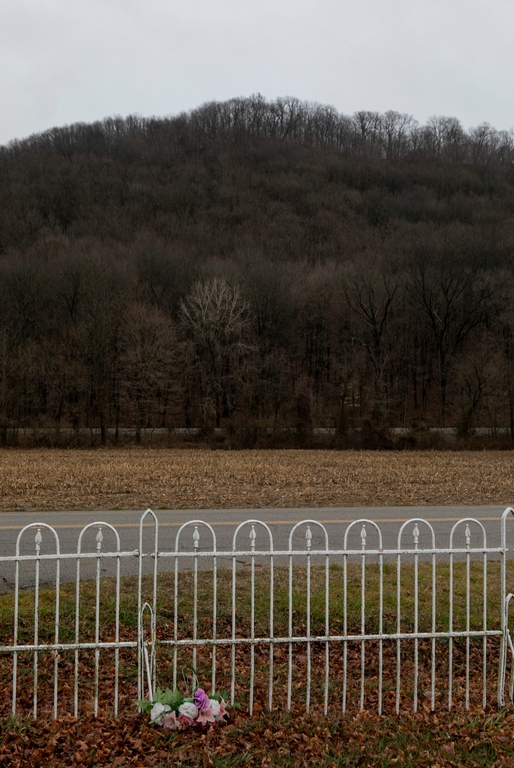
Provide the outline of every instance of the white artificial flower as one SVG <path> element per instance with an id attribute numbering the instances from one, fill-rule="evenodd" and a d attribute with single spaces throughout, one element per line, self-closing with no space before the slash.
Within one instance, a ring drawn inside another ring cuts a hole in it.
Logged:
<path id="1" fill-rule="evenodd" d="M 210 704 L 213 716 L 215 717 L 219 715 L 220 711 L 220 703 L 215 699 L 210 699 Z"/>
<path id="2" fill-rule="evenodd" d="M 150 720 L 154 723 L 158 723 L 164 713 L 171 711 L 171 707 L 169 705 L 165 705 L 159 702 L 158 702 L 153 705 L 150 715 Z"/>
<path id="3" fill-rule="evenodd" d="M 193 702 L 183 702 L 179 707 L 179 713 L 193 720 L 197 717 L 198 713 L 198 709 Z"/>

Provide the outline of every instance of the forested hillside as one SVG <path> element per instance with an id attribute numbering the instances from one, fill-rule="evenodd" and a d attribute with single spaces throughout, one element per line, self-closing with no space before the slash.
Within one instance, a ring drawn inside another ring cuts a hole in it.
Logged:
<path id="1" fill-rule="evenodd" d="M 201 106 L 190 113 L 168 118 L 111 118 L 98 123 L 56 128 L 0 149 L 0 440 L 7 442 L 15 428 L 100 428 L 105 443 L 108 428 L 197 427 L 223 426 L 251 440 L 271 429 L 300 441 L 314 427 L 335 427 L 342 439 L 396 427 L 454 426 L 464 438 L 478 426 L 514 428 L 514 132 L 499 132 L 486 124 L 466 132 L 455 118 L 434 118 L 422 127 L 406 114 L 361 112 L 347 117 L 328 107 L 286 99 L 269 102 L 257 96 Z"/>

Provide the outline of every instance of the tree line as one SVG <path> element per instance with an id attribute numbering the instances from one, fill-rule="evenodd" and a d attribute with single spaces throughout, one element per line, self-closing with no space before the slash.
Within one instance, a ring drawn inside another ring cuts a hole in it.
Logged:
<path id="1" fill-rule="evenodd" d="M 135 428 L 137 442 L 146 428 L 223 427 L 254 439 L 273 430 L 298 441 L 315 427 L 334 428 L 343 442 L 358 434 L 386 435 L 388 428 L 456 427 L 460 436 L 469 437 L 477 426 L 508 428 L 514 438 L 514 319 L 509 305 L 513 286 L 514 134 L 484 125 L 466 132 L 455 118 L 433 118 L 423 127 L 406 114 L 359 112 L 349 118 L 328 107 L 287 98 L 269 102 L 258 96 L 205 105 L 187 114 L 166 118 L 119 118 L 55 129 L 0 148 L 0 439 L 6 444 L 16 428 L 99 428 L 103 444 L 110 429 Z"/>

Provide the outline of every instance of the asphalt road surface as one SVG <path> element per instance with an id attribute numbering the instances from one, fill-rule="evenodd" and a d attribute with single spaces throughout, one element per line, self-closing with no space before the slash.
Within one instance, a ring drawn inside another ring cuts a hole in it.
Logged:
<path id="1" fill-rule="evenodd" d="M 395 549 L 398 545 L 398 533 L 403 523 L 414 518 L 424 519 L 434 530 L 436 548 L 448 548 L 451 528 L 461 519 L 470 518 L 479 521 L 485 531 L 488 547 L 500 547 L 500 521 L 504 506 L 442 506 L 406 507 L 392 507 L 199 510 L 160 510 L 156 512 L 159 525 L 159 552 L 174 552 L 177 532 L 183 524 L 193 520 L 201 520 L 210 525 L 215 533 L 219 568 L 230 567 L 234 532 L 238 525 L 250 519 L 260 520 L 271 529 L 274 550 L 288 550 L 290 530 L 300 521 L 309 519 L 321 523 L 327 531 L 330 549 L 343 549 L 345 532 L 351 523 L 363 519 L 375 522 L 380 529 L 383 549 Z M 42 523 L 40 550 L 41 555 L 56 553 L 54 534 L 44 526 L 53 527 L 59 537 L 60 553 L 76 553 L 79 536 L 83 528 L 91 523 L 100 522 L 113 526 L 119 534 L 121 551 L 126 553 L 121 560 L 122 575 L 137 574 L 138 568 L 139 530 L 142 511 L 112 511 L 108 512 L 41 512 L 1 513 L 0 518 L 0 557 L 15 556 L 17 536 L 25 525 Z M 14 583 L 14 562 L 0 561 L 0 591 L 10 591 Z M 20 555 L 35 554 L 37 528 L 30 528 L 20 539 Z M 98 528 L 94 526 L 82 535 L 81 552 L 96 553 Z M 20 587 L 31 587 L 34 583 L 34 562 L 20 562 Z M 76 558 L 61 560 L 61 580 L 75 581 L 77 567 Z M 199 525 L 198 552 L 212 551 L 212 533 L 208 528 Z M 348 549 L 361 550 L 363 524 L 359 523 L 351 528 L 348 538 Z M 116 549 L 115 534 L 105 525 L 102 529 L 101 551 L 108 552 Z M 310 525 L 312 551 L 325 548 L 324 531 L 318 526 Z M 55 561 L 41 561 L 41 583 L 52 583 L 55 579 Z M 155 528 L 148 517 L 143 536 L 143 552 L 152 552 Z M 255 550 L 269 550 L 269 534 L 263 527 L 256 525 Z M 97 558 L 81 558 L 81 578 L 94 577 Z M 246 526 L 238 533 L 237 550 L 251 550 L 250 526 Z M 182 531 L 179 550 L 192 550 L 195 525 Z M 479 524 L 470 524 L 471 548 L 483 547 L 483 533 Z M 366 546 L 371 550 L 379 547 L 378 533 L 373 525 L 366 523 Z M 432 547 L 431 532 L 428 526 L 418 524 L 420 549 Z M 292 549 L 305 549 L 307 526 L 302 526 L 294 533 Z M 413 548 L 414 523 L 404 529 L 402 547 Z M 101 558 L 102 575 L 114 575 L 115 559 Z M 507 522 L 507 547 L 514 549 L 514 515 Z M 454 535 L 454 546 L 465 547 L 465 525 L 460 525 Z M 171 570 L 174 566 L 174 557 L 159 557 L 159 570 Z M 144 571 L 152 571 L 154 559 L 149 554 L 144 561 Z M 200 566 L 211 569 L 213 561 L 210 557 L 200 557 Z M 183 557 L 179 561 L 182 568 L 191 567 L 192 559 Z M 277 557 L 275 561 L 277 565 L 288 560 Z M 249 560 L 243 556 L 237 560 L 244 564 Z M 261 562 L 270 562 L 262 557 Z"/>

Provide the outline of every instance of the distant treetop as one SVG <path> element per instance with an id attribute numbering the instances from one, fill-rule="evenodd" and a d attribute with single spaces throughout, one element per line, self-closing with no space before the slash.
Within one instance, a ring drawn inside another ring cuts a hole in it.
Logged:
<path id="1" fill-rule="evenodd" d="M 188 153 L 205 151 L 215 142 L 244 144 L 259 139 L 298 143 L 305 146 L 331 148 L 345 154 L 364 154 L 386 159 L 406 157 L 432 158 L 453 163 L 490 164 L 512 164 L 514 160 L 514 131 L 498 131 L 487 123 L 466 131 L 457 118 L 433 116 L 422 126 L 410 115 L 390 110 L 386 112 L 359 111 L 350 116 L 340 113 L 333 107 L 286 97 L 268 101 L 259 93 L 246 98 L 241 97 L 222 102 L 209 102 L 187 113 L 164 117 L 111 117 L 90 124 L 82 123 L 53 128 L 21 140 L 14 140 L 0 150 L 5 160 L 28 151 L 69 157 L 77 154 L 152 159 L 174 152 Z"/>

